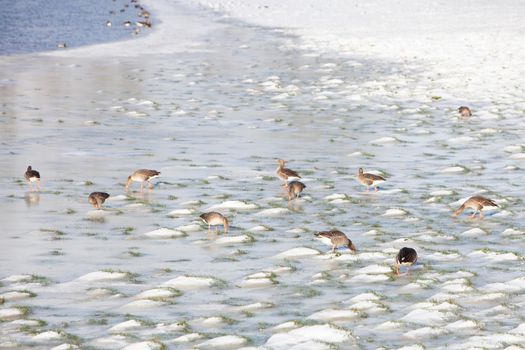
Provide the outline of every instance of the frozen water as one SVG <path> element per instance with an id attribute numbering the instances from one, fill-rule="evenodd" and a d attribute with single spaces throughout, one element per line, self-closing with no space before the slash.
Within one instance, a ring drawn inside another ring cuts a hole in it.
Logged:
<path id="1" fill-rule="evenodd" d="M 433 349 L 481 347 L 509 348 L 523 345 L 523 206 L 520 180 L 524 176 L 522 135 L 524 130 L 521 40 L 509 36 L 508 27 L 522 28 L 513 18 L 524 9 L 518 2 L 490 3 L 476 0 L 451 11 L 451 3 L 407 2 L 421 16 L 431 13 L 453 25 L 479 26 L 481 32 L 449 37 L 441 26 L 425 34 L 406 29 L 389 44 L 390 28 L 374 39 L 359 32 L 346 36 L 355 46 L 326 31 L 327 46 L 339 41 L 342 50 L 330 48 L 276 24 L 260 27 L 248 23 L 266 18 L 266 13 L 296 21 L 296 12 L 310 11 L 323 21 L 323 11 L 351 16 L 371 8 L 365 19 L 374 28 L 391 20 L 374 2 L 306 2 L 288 12 L 289 1 L 252 2 L 209 0 L 205 6 L 219 4 L 215 12 L 185 8 L 179 2 L 149 0 L 161 23 L 148 36 L 128 41 L 62 51 L 51 54 L 0 57 L 0 111 L 1 221 L 0 342 L 4 347 L 46 349 L 61 347 L 115 349 L 258 348 L 281 349 Z M 481 220 L 449 216 L 465 199 L 477 193 L 495 199 L 503 208 Z M 307 186 L 301 199 L 290 201 L 275 174 L 277 158 L 287 159 L 287 167 L 299 172 Z M 333 253 L 313 236 L 315 232 L 337 228 L 349 235 L 359 251 L 355 255 L 342 247 Z M 151 191 L 123 190 L 127 176 L 138 168 L 153 168 L 162 172 Z M 208 233 L 198 216 L 209 209 L 223 212 L 230 221 L 230 232 Z M 359 167 L 387 176 L 386 188 L 365 193 L 355 179 Z M 394 276 L 395 255 L 402 246 L 416 247 L 420 261 L 406 273 Z M 42 192 L 29 192 L 22 175 L 29 163 L 42 173 Z M 102 210 L 92 210 L 86 198 L 92 190 L 111 193 Z M 469 119 L 456 118 L 456 108 L 464 103 L 471 106 L 475 115 Z M 400 26 L 423 26 L 424 20 L 405 10 L 412 21 L 400 20 Z M 500 14 L 488 34 L 482 12 Z M 235 20 L 236 9 L 248 9 L 261 16 Z M 407 5 L 388 5 L 394 17 Z M 497 31 L 506 38 L 486 41 Z M 353 5 L 352 12 L 335 10 Z"/>

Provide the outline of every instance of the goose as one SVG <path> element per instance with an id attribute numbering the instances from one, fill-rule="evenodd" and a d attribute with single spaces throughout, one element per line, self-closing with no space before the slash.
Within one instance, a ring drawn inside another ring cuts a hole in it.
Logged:
<path id="1" fill-rule="evenodd" d="M 298 181 L 293 181 L 288 184 L 288 200 L 290 201 L 294 199 L 299 197 L 301 193 L 306 187 L 302 182 Z"/>
<path id="2" fill-rule="evenodd" d="M 467 199 L 458 209 L 457 208 L 451 216 L 456 217 L 462 213 L 466 208 L 470 208 L 474 210 L 474 213 L 469 217 L 473 219 L 478 211 L 480 219 L 483 219 L 483 210 L 496 207 L 500 207 L 493 200 L 480 196 L 474 196 Z"/>
<path id="3" fill-rule="evenodd" d="M 40 174 L 38 171 L 34 170 L 33 170 L 31 165 L 29 165 L 24 175 L 24 176 L 27 182 L 28 181 L 30 188 L 31 192 L 33 188 L 32 184 L 33 182 L 37 182 L 37 187 L 39 192 L 40 190 Z"/>
<path id="4" fill-rule="evenodd" d="M 102 205 L 105 201 L 110 195 L 108 193 L 102 192 L 92 192 L 89 196 L 88 198 L 88 202 L 93 205 L 93 207 L 97 209 L 101 209 Z"/>
<path id="5" fill-rule="evenodd" d="M 359 168 L 357 176 L 357 181 L 361 184 L 365 186 L 367 186 L 367 191 L 369 191 L 370 187 L 373 186 L 376 192 L 378 191 L 378 185 L 386 181 L 382 176 L 377 175 L 369 173 L 364 173 L 363 169 Z"/>
<path id="6" fill-rule="evenodd" d="M 331 230 L 329 231 L 322 231 L 317 233 L 316 236 L 320 241 L 332 247 L 331 252 L 334 253 L 336 248 L 342 246 L 348 247 L 355 255 L 356 248 L 350 239 L 342 232 L 338 230 Z"/>
<path id="7" fill-rule="evenodd" d="M 411 266 L 417 262 L 418 256 L 416 250 L 412 248 L 406 247 L 402 247 L 404 248 L 401 248 L 396 257 L 396 274 L 399 275 L 399 265 L 407 266 Z M 407 274 L 408 272 L 410 270 L 407 270 Z"/>
<path id="8" fill-rule="evenodd" d="M 144 183 L 145 182 L 149 183 L 148 184 L 148 190 L 151 190 L 152 186 L 150 180 L 159 176 L 160 172 L 155 170 L 145 169 L 139 169 L 134 172 L 130 176 L 129 175 L 125 186 L 126 192 L 133 181 L 134 182 L 141 182 L 141 192 L 143 191 Z"/>
<path id="9" fill-rule="evenodd" d="M 229 224 L 227 218 L 225 217 L 221 214 L 217 212 L 208 212 L 200 215 L 200 217 L 208 226 L 208 231 L 210 231 L 211 227 L 212 226 L 216 226 L 215 228 L 216 233 L 218 230 L 218 226 L 222 224 L 224 228 L 224 232 L 227 233 L 228 231 Z"/>
<path id="10" fill-rule="evenodd" d="M 279 178 L 284 181 L 283 187 L 287 187 L 288 185 L 288 181 L 294 180 L 296 179 L 300 179 L 301 177 L 298 173 L 290 169 L 284 167 L 285 163 L 285 161 L 281 159 L 278 159 L 277 162 L 278 164 L 278 168 L 276 169 L 276 173 Z"/>

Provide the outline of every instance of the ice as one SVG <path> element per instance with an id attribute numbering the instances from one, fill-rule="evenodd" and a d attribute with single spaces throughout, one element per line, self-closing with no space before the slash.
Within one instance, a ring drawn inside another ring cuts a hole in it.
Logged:
<path id="1" fill-rule="evenodd" d="M 51 348 L 51 350 L 71 350 L 78 349 L 78 346 L 72 344 L 64 343 L 55 347 Z"/>
<path id="2" fill-rule="evenodd" d="M 184 232 L 169 229 L 165 228 L 161 228 L 156 230 L 144 233 L 144 236 L 152 238 L 170 238 L 184 236 Z"/>
<path id="3" fill-rule="evenodd" d="M 433 326 L 442 325 L 446 323 L 449 319 L 453 317 L 453 314 L 449 313 L 444 313 L 439 311 L 435 311 L 423 309 L 416 309 L 401 318 L 402 321 L 408 322 L 426 325 Z"/>
<path id="4" fill-rule="evenodd" d="M 466 168 L 465 168 L 461 166 L 451 166 L 453 167 L 448 167 L 441 170 L 441 173 L 461 173 L 466 171 Z"/>
<path id="5" fill-rule="evenodd" d="M 266 209 L 261 211 L 257 213 L 258 216 L 265 217 L 275 217 L 283 215 L 289 213 L 289 210 L 285 208 L 272 208 L 270 209 Z"/>
<path id="6" fill-rule="evenodd" d="M 211 339 L 197 345 L 198 348 L 202 348 L 207 349 L 207 348 L 214 349 L 228 349 L 237 348 L 246 344 L 248 342 L 245 338 L 234 335 L 225 335 L 227 336 L 222 336 Z"/>
<path id="7" fill-rule="evenodd" d="M 59 339 L 62 337 L 58 332 L 54 331 L 47 331 L 40 333 L 32 337 L 31 340 L 35 342 L 46 342 Z"/>
<path id="8" fill-rule="evenodd" d="M 397 208 L 392 208 L 385 211 L 382 216 L 389 217 L 395 217 L 404 216 L 408 214 L 405 210 Z"/>
<path id="9" fill-rule="evenodd" d="M 217 337 L 238 336 L 248 342 L 230 348 L 301 349 L 422 349 L 511 348 L 521 346 L 525 284 L 522 263 L 523 203 L 519 186 L 523 172 L 523 85 L 525 49 L 521 23 L 525 5 L 518 1 L 494 2 L 475 0 L 469 2 L 314 0 L 193 0 L 185 2 L 144 0 L 139 3 L 152 13 L 153 28 L 125 41 L 52 52 L 0 57 L 2 109 L 0 158 L 3 174 L 1 221 L 3 225 L 0 286 L 1 346 L 51 348 L 68 342 L 81 348 L 120 349 L 130 346 L 193 349 Z M 449 216 L 467 197 L 478 194 L 497 199 L 504 209 L 486 214 L 484 220 Z M 275 172 L 277 158 L 301 174 L 308 186 L 303 199 L 290 201 Z M 337 228 L 348 234 L 360 250 L 354 255 L 342 247 L 333 254 L 313 238 L 315 232 Z M 140 167 L 163 171 L 150 190 L 124 189 L 125 177 Z M 354 181 L 358 167 L 388 176 L 388 189 L 367 193 Z M 230 233 L 208 234 L 198 215 L 212 209 L 225 214 L 232 223 Z M 83 15 L 81 22 L 96 30 L 108 17 L 137 16 L 132 4 L 120 16 L 121 0 L 100 5 L 101 22 Z M 407 274 L 393 276 L 396 252 L 403 246 L 415 246 L 421 259 Z M 29 162 L 43 174 L 42 190 L 29 192 L 22 175 Z M 111 192 L 103 210 L 92 211 L 85 197 L 94 190 Z M 17 28 L 25 28 L 33 16 L 50 9 L 63 16 L 66 2 L 25 12 Z M 33 345 L 32 336 L 54 330 L 62 337 Z M 473 110 L 472 118 L 458 118 L 457 108 L 464 104 Z M 95 2 L 83 1 L 94 12 L 100 7 Z M 61 24 L 49 17 L 51 31 Z"/>
<path id="10" fill-rule="evenodd" d="M 166 288 L 156 288 L 148 290 L 147 290 L 140 293 L 135 296 L 134 298 L 139 299 L 151 299 L 166 298 L 170 298 L 178 295 L 174 290 Z"/>
<path id="11" fill-rule="evenodd" d="M 18 275 L 13 275 L 6 277 L 1 280 L 2 282 L 13 283 L 19 282 L 31 279 L 31 275 L 27 275 L 22 274 Z"/>
<path id="12" fill-rule="evenodd" d="M 128 277 L 128 274 L 124 272 L 101 271 L 96 271 L 84 275 L 76 279 L 78 280 L 75 281 L 84 282 L 96 282 L 107 281 L 120 280 L 124 279 Z"/>
<path id="13" fill-rule="evenodd" d="M 391 267 L 378 265 L 373 264 L 362 268 L 355 271 L 355 273 L 362 274 L 380 274 L 391 273 L 392 271 Z"/>
<path id="14" fill-rule="evenodd" d="M 118 333 L 127 331 L 131 329 L 138 328 L 142 326 L 141 323 L 136 320 L 129 320 L 120 323 L 110 328 L 108 331 L 114 333 Z"/>
<path id="15" fill-rule="evenodd" d="M 163 345 L 160 343 L 152 341 L 144 341 L 142 342 L 137 342 L 126 346 L 121 350 L 158 350 L 163 348 Z"/>
<path id="16" fill-rule="evenodd" d="M 254 241 L 253 237 L 252 237 L 248 235 L 239 235 L 237 236 L 231 236 L 218 238 L 214 243 L 218 245 L 227 245 L 232 244 L 247 243 L 252 242 Z"/>
<path id="17" fill-rule="evenodd" d="M 206 277 L 199 277 L 187 276 L 181 275 L 162 284 L 165 286 L 175 288 L 183 290 L 190 290 L 194 289 L 207 288 L 213 285 L 216 281 L 215 279 Z"/>
<path id="18" fill-rule="evenodd" d="M 474 228 L 463 232 L 461 235 L 469 237 L 477 237 L 485 235 L 487 235 L 487 232 L 479 228 Z"/>
<path id="19" fill-rule="evenodd" d="M 252 203 L 248 203 L 241 201 L 226 201 L 219 204 L 214 205 L 208 208 L 207 211 L 213 211 L 228 210 L 226 209 L 233 210 L 251 210 L 256 209 L 259 207 L 258 206 Z"/>
<path id="20" fill-rule="evenodd" d="M 17 308 L 7 308 L 3 309 L 0 309 L 0 320 L 6 320 L 15 318 L 23 316 L 24 314 L 23 310 L 21 310 Z"/>
<path id="21" fill-rule="evenodd" d="M 370 141 L 371 144 L 379 145 L 393 143 L 398 142 L 398 140 L 394 137 L 383 137 Z"/>
<path id="22" fill-rule="evenodd" d="M 0 299 L 7 301 L 19 300 L 29 298 L 33 296 L 31 293 L 23 291 L 11 291 L 13 292 L 8 292 L 0 294 Z"/>
<path id="23" fill-rule="evenodd" d="M 190 333 L 176 338 L 171 341 L 174 343 L 181 343 L 192 342 L 201 338 L 203 337 L 200 334 L 196 333 Z"/>
<path id="24" fill-rule="evenodd" d="M 353 341 L 353 336 L 347 331 L 340 329 L 328 324 L 319 324 L 321 325 L 306 326 L 295 329 L 285 333 L 279 333 L 271 336 L 266 343 L 265 346 L 275 349 L 288 349 L 292 346 L 296 346 L 311 341 L 316 341 L 334 344 Z"/>
<path id="25" fill-rule="evenodd" d="M 436 337 L 446 332 L 446 330 L 442 328 L 423 327 L 418 329 L 406 332 L 402 335 L 405 337 L 413 339 L 417 339 L 419 340 L 425 338 L 432 337 Z"/>
<path id="26" fill-rule="evenodd" d="M 172 210 L 168 215 L 174 217 L 182 216 L 193 215 L 195 212 L 195 210 L 191 209 L 174 209 L 176 210 Z"/>
<path id="27" fill-rule="evenodd" d="M 303 247 L 299 247 L 297 248 L 293 248 L 278 254 L 274 257 L 283 259 L 290 258 L 295 258 L 312 256 L 320 254 L 321 253 L 317 250 L 311 248 Z"/>
<path id="28" fill-rule="evenodd" d="M 360 314 L 357 312 L 352 310 L 330 309 L 325 309 L 327 310 L 322 310 L 315 313 L 309 316 L 308 319 L 312 319 L 312 320 L 329 322 L 334 321 L 347 320 L 354 319 L 360 317 Z"/>

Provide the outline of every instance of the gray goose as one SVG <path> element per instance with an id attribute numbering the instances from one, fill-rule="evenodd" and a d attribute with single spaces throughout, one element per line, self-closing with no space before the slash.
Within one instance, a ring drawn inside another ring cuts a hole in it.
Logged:
<path id="1" fill-rule="evenodd" d="M 377 175 L 369 173 L 364 173 L 363 169 L 359 168 L 357 176 L 357 181 L 361 184 L 367 187 L 367 191 L 369 191 L 370 187 L 374 187 L 375 191 L 378 191 L 378 185 L 386 181 L 382 176 Z"/>
<path id="2" fill-rule="evenodd" d="M 160 172 L 155 170 L 145 169 L 140 169 L 135 171 L 132 175 L 128 176 L 128 178 L 125 186 L 126 192 L 133 181 L 134 182 L 141 182 L 141 193 L 143 190 L 144 182 L 148 182 L 148 189 L 151 190 L 152 186 L 150 180 L 159 176 Z"/>
<path id="3" fill-rule="evenodd" d="M 465 209 L 469 208 L 474 210 L 474 213 L 469 217 L 473 219 L 478 211 L 480 219 L 483 219 L 483 210 L 492 207 L 500 207 L 493 200 L 480 196 L 474 196 L 467 199 L 458 209 L 457 208 L 451 216 L 456 217 L 462 213 Z"/>
<path id="4" fill-rule="evenodd" d="M 37 187 L 39 192 L 40 190 L 40 173 L 37 171 L 32 169 L 32 165 L 28 166 L 24 176 L 30 187 L 31 192 L 33 188 L 32 185 L 33 182 L 37 182 Z"/>
<path id="5" fill-rule="evenodd" d="M 356 248 L 350 239 L 342 232 L 338 230 L 331 230 L 329 231 L 322 231 L 316 234 L 316 237 L 322 242 L 332 247 L 331 252 L 334 253 L 336 248 L 342 246 L 348 247 L 354 254 L 356 252 Z"/>
<path id="6" fill-rule="evenodd" d="M 417 262 L 418 256 L 416 250 L 412 248 L 406 247 L 402 247 L 404 248 L 401 248 L 396 257 L 396 274 L 399 275 L 399 265 L 410 266 L 411 266 Z M 408 272 L 410 270 L 407 270 L 407 274 Z"/>
<path id="7" fill-rule="evenodd" d="M 284 181 L 283 187 L 287 187 L 288 185 L 288 181 L 294 180 L 296 179 L 300 179 L 301 177 L 298 173 L 290 169 L 284 167 L 285 163 L 285 161 L 281 159 L 278 159 L 277 162 L 278 164 L 278 168 L 276 169 L 276 173 L 279 178 Z"/>
<path id="8" fill-rule="evenodd" d="M 102 205 L 105 201 L 110 195 L 108 193 L 102 192 L 92 192 L 89 196 L 88 198 L 88 202 L 93 205 L 93 207 L 97 209 L 101 209 Z"/>
<path id="9" fill-rule="evenodd" d="M 298 181 L 293 181 L 288 184 L 288 200 L 290 201 L 294 199 L 299 197 L 301 193 L 306 187 L 302 182 Z"/>
<path id="10" fill-rule="evenodd" d="M 219 225 L 223 225 L 224 229 L 225 234 L 226 233 L 228 232 L 229 224 L 227 218 L 225 217 L 221 214 L 217 212 L 208 212 L 200 215 L 200 217 L 208 226 L 208 231 L 210 231 L 211 227 L 211 226 L 215 226 L 215 231 L 217 232 L 218 231 L 218 227 Z"/>

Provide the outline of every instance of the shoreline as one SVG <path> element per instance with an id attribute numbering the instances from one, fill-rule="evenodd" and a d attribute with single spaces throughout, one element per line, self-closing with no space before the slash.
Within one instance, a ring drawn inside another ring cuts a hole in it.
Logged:
<path id="1" fill-rule="evenodd" d="M 217 26 L 213 21 L 207 21 L 205 16 L 191 12 L 191 10 L 178 2 L 173 2 L 165 0 L 157 1 L 145 0 L 144 5 L 151 13 L 155 20 L 155 24 L 146 36 L 120 41 L 92 45 L 61 51 L 39 53 L 44 56 L 65 57 L 134 57 L 153 54 L 173 54 L 179 52 L 204 52 L 208 51 L 203 45 L 202 38 Z"/>

